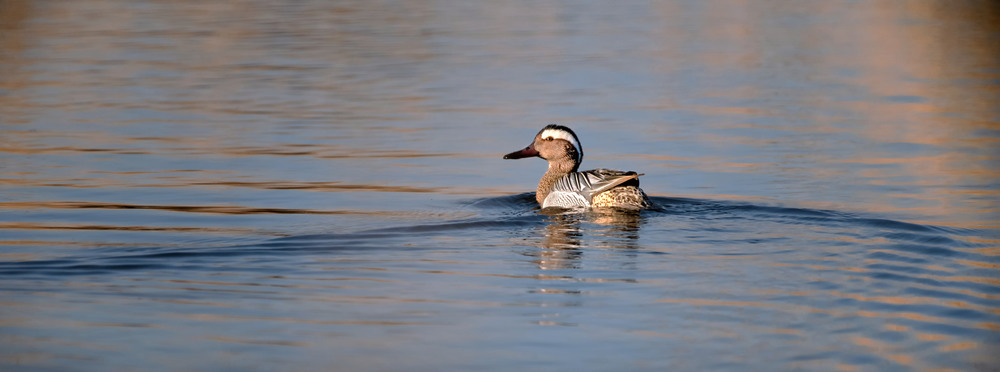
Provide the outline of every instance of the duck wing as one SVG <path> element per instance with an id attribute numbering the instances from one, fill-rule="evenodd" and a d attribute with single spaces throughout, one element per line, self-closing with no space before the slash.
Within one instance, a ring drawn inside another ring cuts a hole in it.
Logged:
<path id="1" fill-rule="evenodd" d="M 593 196 L 622 184 L 631 180 L 636 180 L 634 185 L 638 186 L 638 177 L 642 175 L 632 171 L 624 171 L 600 168 L 586 171 L 570 173 L 556 181 L 552 189 L 552 193 L 567 193 L 576 194 L 585 199 L 588 205 L 592 203 Z"/>

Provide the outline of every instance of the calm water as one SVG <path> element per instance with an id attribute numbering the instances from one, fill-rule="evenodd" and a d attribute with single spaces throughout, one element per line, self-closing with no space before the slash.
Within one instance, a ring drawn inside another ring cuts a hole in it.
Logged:
<path id="1" fill-rule="evenodd" d="M 995 370 L 1000 364 L 1000 61 L 1000 11 L 988 2 L 691 2 L 238 1 L 1 1 L 0 8 L 0 370 L 417 370 Z M 566 124 L 578 131 L 587 155 L 583 166 L 638 170 L 657 208 L 637 214 L 561 214 L 538 210 L 531 193 L 546 164 L 540 160 L 501 161 L 502 154 L 521 148 L 546 123 Z"/>

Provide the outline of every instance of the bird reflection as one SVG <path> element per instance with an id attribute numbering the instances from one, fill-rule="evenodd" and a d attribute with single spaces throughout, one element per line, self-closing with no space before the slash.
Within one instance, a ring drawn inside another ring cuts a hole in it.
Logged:
<path id="1" fill-rule="evenodd" d="M 563 210 L 551 209 L 543 209 L 540 213 L 549 217 L 543 231 L 544 235 L 537 252 L 530 254 L 536 258 L 534 262 L 543 270 L 558 269 L 579 269 L 583 253 L 581 241 L 585 231 L 596 239 L 587 245 L 628 250 L 635 250 L 638 246 L 639 229 L 641 217 L 639 212 L 625 211 L 610 208 L 606 209 L 599 208 L 583 213 L 567 213 Z M 594 225 L 581 229 L 583 224 Z"/>

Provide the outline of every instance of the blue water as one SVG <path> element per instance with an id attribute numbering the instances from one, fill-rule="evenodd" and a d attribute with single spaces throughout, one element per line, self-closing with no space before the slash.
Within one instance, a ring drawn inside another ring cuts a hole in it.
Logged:
<path id="1" fill-rule="evenodd" d="M 724 201 L 654 197 L 657 208 L 636 214 L 539 213 L 530 194 L 470 200 L 449 206 L 478 216 L 446 222 L 414 224 L 347 233 L 299 235 L 226 246 L 187 245 L 151 247 L 116 246 L 93 248 L 55 258 L 4 262 L 0 267 L 4 279 L 6 366 L 73 366 L 81 357 L 102 368 L 205 369 L 225 368 L 442 369 L 740 369 L 748 365 L 792 369 L 885 368 L 943 366 L 987 367 L 993 362 L 982 350 L 996 346 L 1000 287 L 995 276 L 995 242 L 982 242 L 984 231 L 917 224 L 827 210 L 764 206 Z"/>
<path id="2" fill-rule="evenodd" d="M 0 351 L 1 370 L 409 370 L 993 370 L 1000 341 L 1000 122 L 997 8 L 987 3 L 727 2 L 613 3 L 323 2 L 171 2 L 167 1 L 0 1 Z M 655 207 L 638 213 L 540 211 L 531 192 L 546 167 L 541 159 L 503 160 L 501 155 L 523 147 L 548 122 L 571 126 L 585 149 L 584 169 L 603 167 L 638 171 Z"/>

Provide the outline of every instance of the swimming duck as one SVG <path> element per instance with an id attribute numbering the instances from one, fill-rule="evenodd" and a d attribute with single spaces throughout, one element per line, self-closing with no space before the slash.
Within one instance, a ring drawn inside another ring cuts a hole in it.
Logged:
<path id="1" fill-rule="evenodd" d="M 536 199 L 542 208 L 551 207 L 571 208 L 592 207 L 609 207 L 636 210 L 651 206 L 647 196 L 639 187 L 638 177 L 642 175 L 635 172 L 606 169 L 597 169 L 577 172 L 583 158 L 582 146 L 576 135 L 569 127 L 553 124 L 544 127 L 534 138 L 533 143 L 523 149 L 505 155 L 503 159 L 517 159 L 536 156 L 548 161 L 548 170 L 542 177 L 537 188 Z"/>

